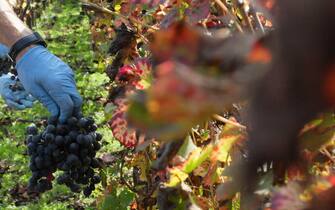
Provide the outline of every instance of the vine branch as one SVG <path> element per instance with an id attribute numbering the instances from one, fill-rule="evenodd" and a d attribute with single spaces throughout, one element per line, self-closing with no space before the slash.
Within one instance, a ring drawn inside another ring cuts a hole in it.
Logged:
<path id="1" fill-rule="evenodd" d="M 233 125 L 244 130 L 248 129 L 247 128 L 246 126 L 242 125 L 237 122 L 232 121 L 221 116 L 217 114 L 214 114 L 213 117 L 215 119 L 222 122 Z"/>
<path id="2" fill-rule="evenodd" d="M 156 31 L 157 30 L 159 30 L 159 28 L 154 26 L 149 25 L 142 22 L 131 17 L 128 17 L 121 14 L 117 12 L 109 10 L 109 9 L 102 7 L 93 3 L 85 2 L 87 1 L 82 1 L 82 6 L 83 6 L 89 9 L 101 12 L 106 14 L 118 16 L 126 20 L 129 20 L 135 23 L 149 28 Z"/>
<path id="3" fill-rule="evenodd" d="M 224 3 L 220 0 L 214 0 L 214 1 L 221 9 L 223 13 L 223 14 L 227 14 L 234 22 L 235 26 L 239 32 L 243 33 L 243 30 L 241 26 L 236 18 L 229 10 Z"/>

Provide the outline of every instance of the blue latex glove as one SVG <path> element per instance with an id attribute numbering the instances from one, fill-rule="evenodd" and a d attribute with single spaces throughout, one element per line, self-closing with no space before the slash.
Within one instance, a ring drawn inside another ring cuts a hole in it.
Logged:
<path id="1" fill-rule="evenodd" d="M 32 107 L 34 99 L 34 98 L 25 91 L 20 83 L 13 80 L 10 78 L 14 75 L 8 74 L 0 76 L 0 95 L 2 96 L 6 103 L 9 107 L 22 110 L 23 109 Z M 9 49 L 4 45 L 0 43 L 0 58 L 2 58 L 6 57 L 9 51 Z M 22 90 L 18 90 L 14 91 L 9 87 L 14 85 L 20 85 L 22 88 Z"/>
<path id="2" fill-rule="evenodd" d="M 6 57 L 9 51 L 9 49 L 7 48 L 8 47 L 0 43 L 0 58 Z"/>
<path id="3" fill-rule="evenodd" d="M 6 103 L 9 107 L 22 110 L 27 108 L 31 108 L 35 99 L 27 92 L 23 89 L 22 84 L 10 78 L 15 75 L 9 74 L 5 74 L 0 77 L 0 93 Z M 14 85 L 20 86 L 23 90 L 19 90 L 13 91 L 10 87 Z"/>
<path id="4" fill-rule="evenodd" d="M 57 57 L 51 53 L 45 48 L 41 46 L 37 46 L 28 50 L 17 63 L 16 67 L 20 81 L 21 81 L 25 89 L 41 102 L 46 107 L 53 117 L 59 116 L 59 120 L 63 123 L 71 116 L 81 113 L 82 99 L 77 90 L 72 69 Z"/>

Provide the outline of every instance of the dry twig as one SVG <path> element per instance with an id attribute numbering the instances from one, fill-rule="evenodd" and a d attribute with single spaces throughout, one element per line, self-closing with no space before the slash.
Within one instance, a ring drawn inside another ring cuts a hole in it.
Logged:
<path id="1" fill-rule="evenodd" d="M 326 148 L 322 148 L 321 150 L 320 148 L 320 152 L 326 156 L 334 163 L 335 163 L 335 159 Z"/>
<path id="2" fill-rule="evenodd" d="M 236 27 L 239 32 L 243 33 L 243 30 L 241 26 L 236 18 L 229 10 L 224 3 L 220 0 L 214 0 L 214 1 L 222 10 L 223 14 L 226 14 L 233 20 Z"/>
<path id="3" fill-rule="evenodd" d="M 242 125 L 237 122 L 232 121 L 221 116 L 217 114 L 214 114 L 213 117 L 215 119 L 222 122 L 233 125 L 244 130 L 248 129 L 247 128 L 246 126 Z"/>

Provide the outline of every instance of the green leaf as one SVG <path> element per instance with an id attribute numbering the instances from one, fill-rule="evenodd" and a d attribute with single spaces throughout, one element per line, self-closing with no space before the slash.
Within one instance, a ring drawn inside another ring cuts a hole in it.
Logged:
<path id="1" fill-rule="evenodd" d="M 178 185 L 184 181 L 188 178 L 188 174 L 186 173 L 182 170 L 178 168 L 174 168 L 169 171 L 169 175 L 170 177 L 168 182 L 166 183 L 165 184 L 166 187 L 174 187 Z"/>
<path id="2" fill-rule="evenodd" d="M 325 113 L 323 114 L 318 118 L 307 124 L 301 132 L 299 136 L 300 143 L 302 149 L 307 149 L 311 151 L 316 151 L 333 139 L 335 132 L 335 121 L 334 114 L 330 112 L 329 113 Z"/>
<path id="3" fill-rule="evenodd" d="M 188 160 L 184 165 L 183 167 L 183 171 L 187 173 L 190 173 L 202 163 L 207 159 L 208 159 L 213 150 L 213 146 L 212 145 L 208 145 L 207 147 L 203 149 L 199 148 L 196 149 L 191 155 Z"/>
<path id="4" fill-rule="evenodd" d="M 193 142 L 190 136 L 188 135 L 185 140 L 183 144 L 179 150 L 177 154 L 180 156 L 184 157 L 182 158 L 187 158 L 189 154 L 197 148 L 197 147 Z"/>
<path id="5" fill-rule="evenodd" d="M 135 196 L 134 193 L 128 190 L 124 189 L 123 188 L 121 192 L 117 192 L 121 190 L 119 189 L 120 190 L 114 189 L 113 188 L 112 192 L 105 197 L 101 207 L 102 210 L 108 210 L 112 209 L 117 210 L 122 210 L 127 209 L 127 208 L 131 203 L 133 200 Z"/>
<path id="6" fill-rule="evenodd" d="M 232 146 L 238 141 L 244 138 L 246 134 L 242 132 L 241 129 L 235 126 L 230 124 L 226 124 L 221 132 L 219 142 L 216 144 L 214 149 L 215 153 L 214 152 L 212 156 L 215 160 L 213 161 L 218 160 L 222 162 L 226 162 L 228 158 L 229 152 Z"/>
<path id="7" fill-rule="evenodd" d="M 168 182 L 167 181 L 166 186 L 171 187 L 175 187 L 188 178 L 188 174 L 189 174 L 195 169 L 200 166 L 203 162 L 209 158 L 211 153 L 213 149 L 213 145 L 209 145 L 204 148 L 197 148 L 190 154 L 188 158 L 183 164 L 183 165 L 175 167 L 169 170 L 170 178 Z"/>

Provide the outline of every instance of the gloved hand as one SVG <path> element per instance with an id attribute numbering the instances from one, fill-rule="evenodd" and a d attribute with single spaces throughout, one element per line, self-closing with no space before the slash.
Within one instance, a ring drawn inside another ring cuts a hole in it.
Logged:
<path id="1" fill-rule="evenodd" d="M 30 95 L 23 89 L 22 84 L 20 89 L 15 91 L 14 91 L 10 88 L 15 85 L 19 85 L 20 86 L 19 82 L 15 81 L 15 79 L 11 79 L 14 75 L 9 74 L 5 74 L 5 75 L 0 76 L 0 95 L 2 96 L 6 103 L 9 107 L 22 110 L 23 109 L 32 107 L 34 99 L 31 95 Z M 0 43 L 0 58 L 3 58 L 7 56 L 9 49 L 4 45 Z"/>
<path id="2" fill-rule="evenodd" d="M 64 123 L 70 116 L 79 114 L 81 111 L 82 99 L 77 90 L 73 72 L 70 67 L 42 46 L 35 46 L 27 51 L 18 61 L 16 67 L 20 81 L 21 81 L 25 89 L 40 101 L 46 107 L 53 117 L 59 116 L 60 122 Z"/>
<path id="3" fill-rule="evenodd" d="M 10 74 L 5 74 L 0 77 L 0 93 L 1 95 L 4 99 L 6 103 L 9 107 L 22 110 L 26 108 L 31 108 L 35 99 L 23 89 L 22 85 L 14 79 L 14 75 Z M 13 86 L 17 86 L 20 88 L 17 90 L 13 91 Z"/>
<path id="4" fill-rule="evenodd" d="M 0 58 L 6 57 L 9 51 L 9 49 L 7 48 L 8 47 L 0 43 Z"/>

